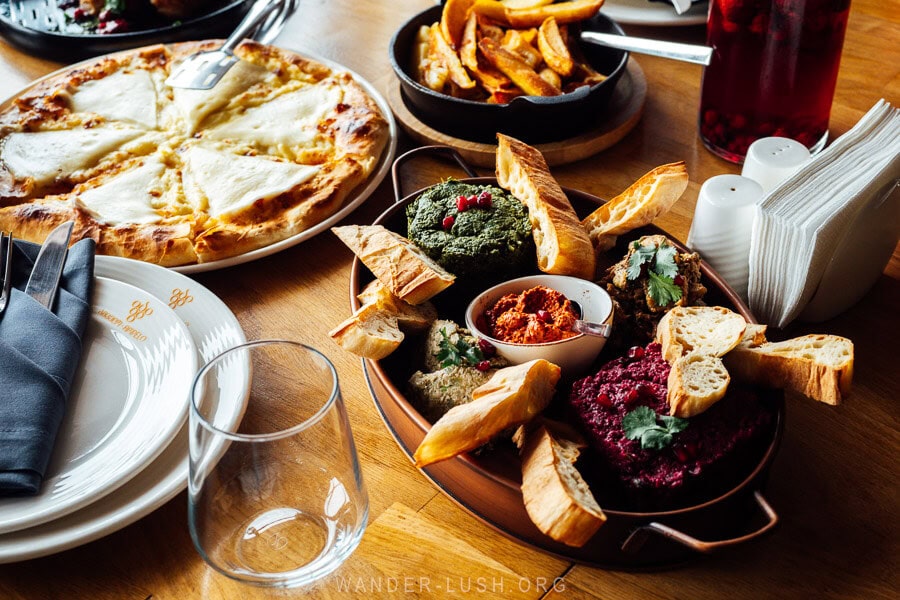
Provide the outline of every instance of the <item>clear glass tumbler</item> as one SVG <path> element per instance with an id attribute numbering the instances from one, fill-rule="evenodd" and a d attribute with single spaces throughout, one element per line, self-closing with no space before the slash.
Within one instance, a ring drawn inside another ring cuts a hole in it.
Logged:
<path id="1" fill-rule="evenodd" d="M 790 138 L 803 144 L 815 153 L 827 142 L 829 117 L 838 74 L 841 53 L 851 0 L 711 0 L 707 26 L 707 43 L 714 48 L 711 64 L 704 70 L 699 121 L 699 130 L 702 141 L 711 151 L 732 162 L 741 163 L 752 141 L 770 136 Z"/>
<path id="2" fill-rule="evenodd" d="M 223 352 L 199 370 L 192 388 L 190 420 L 189 530 L 197 550 L 208 564 L 226 576 L 260 586 L 290 587 L 308 584 L 332 572 L 350 555 L 360 541 L 368 516 L 368 500 L 335 368 L 323 354 L 300 343 L 278 340 L 251 342 Z"/>

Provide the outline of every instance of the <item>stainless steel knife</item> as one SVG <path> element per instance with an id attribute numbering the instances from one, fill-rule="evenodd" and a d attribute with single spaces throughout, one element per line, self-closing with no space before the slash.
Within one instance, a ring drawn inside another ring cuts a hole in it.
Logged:
<path id="1" fill-rule="evenodd" d="M 653 39 L 619 35 L 588 31 L 583 31 L 581 35 L 581 41 L 618 49 L 697 64 L 708 65 L 711 59 L 713 48 L 706 46 L 671 42 Z"/>
<path id="2" fill-rule="evenodd" d="M 74 225 L 74 221 L 69 221 L 60 225 L 49 234 L 41 247 L 24 292 L 31 296 L 47 308 L 51 308 L 57 291 L 67 252 L 69 239 Z"/>

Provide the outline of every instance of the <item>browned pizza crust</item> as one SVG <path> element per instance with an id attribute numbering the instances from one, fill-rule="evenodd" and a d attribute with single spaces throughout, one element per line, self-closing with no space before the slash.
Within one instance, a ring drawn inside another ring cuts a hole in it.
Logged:
<path id="1" fill-rule="evenodd" d="M 337 163 L 333 162 L 326 165 L 309 181 L 296 187 L 289 192 L 269 199 L 257 201 L 252 209 L 227 222 L 210 219 L 207 229 L 199 233 L 196 242 L 198 262 L 208 262 L 225 258 L 260 248 L 287 238 L 312 227 L 336 212 L 353 189 L 365 179 L 365 173 L 361 166 L 351 159 Z"/>
<path id="2" fill-rule="evenodd" d="M 74 204 L 69 196 L 52 196 L 17 206 L 0 208 L 0 230 L 13 230 L 18 239 L 42 243 L 53 229 L 64 222 L 74 221 L 70 244 L 88 238 L 94 239 L 97 244 L 97 253 L 135 259 L 166 266 L 175 266 L 197 262 L 194 246 L 192 224 L 185 221 L 165 224 L 111 226 L 99 222 L 87 212 Z"/>

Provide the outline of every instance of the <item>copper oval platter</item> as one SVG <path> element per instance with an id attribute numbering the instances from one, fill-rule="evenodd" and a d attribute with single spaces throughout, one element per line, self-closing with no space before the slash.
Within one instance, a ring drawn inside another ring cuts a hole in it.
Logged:
<path id="1" fill-rule="evenodd" d="M 712 497 L 700 499 L 691 506 L 663 512 L 641 512 L 603 508 L 608 520 L 585 546 L 576 549 L 556 542 L 539 531 L 529 519 L 522 500 L 519 458 L 511 448 L 499 448 L 479 455 L 469 454 L 435 464 L 422 471 L 441 491 L 470 513 L 511 539 L 566 559 L 595 566 L 622 569 L 649 569 L 669 567 L 686 561 L 704 552 L 746 541 L 764 534 L 776 525 L 777 516 L 760 493 L 781 438 L 784 419 L 783 395 L 772 393 L 771 400 L 776 416 L 771 433 L 747 459 L 745 469 Z M 414 367 L 413 344 L 402 344 L 398 351 L 382 361 L 363 360 L 365 375 L 376 406 L 389 430 L 405 454 L 411 457 L 431 425 L 404 396 L 403 388 Z M 734 309 L 750 322 L 755 322 L 750 310 L 720 276 L 706 262 L 701 262 L 701 272 L 708 291 L 705 301 Z M 402 234 L 406 232 L 404 207 L 425 190 L 421 190 L 408 196 L 384 212 L 375 222 Z M 442 317 L 460 321 L 461 309 L 447 308 L 468 303 L 465 297 L 448 295 L 446 291 L 433 299 Z M 351 269 L 350 293 L 352 309 L 360 307 L 355 295 L 373 276 L 356 258 Z M 563 188 L 579 216 L 585 216 L 603 201 L 587 193 Z M 623 244 L 612 252 L 613 257 L 624 255 L 624 241 L 651 234 L 666 234 L 682 252 L 687 249 L 658 227 L 648 226 L 623 237 Z M 466 183 L 497 185 L 494 178 L 479 177 L 460 180 Z M 748 533 L 758 519 L 752 518 L 760 512 L 765 515 L 764 525 Z"/>

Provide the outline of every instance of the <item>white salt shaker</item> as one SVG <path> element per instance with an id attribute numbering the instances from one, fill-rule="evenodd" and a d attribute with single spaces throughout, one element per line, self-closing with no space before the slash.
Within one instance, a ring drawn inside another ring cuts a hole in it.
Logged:
<path id="1" fill-rule="evenodd" d="M 742 299 L 747 300 L 749 275 L 749 258 L 752 228 L 756 211 L 755 206 L 762 200 L 764 193 L 762 186 L 755 181 L 743 176 L 727 174 L 711 177 L 701 187 L 687 243 L 688 247 L 697 252 L 720 274 Z"/>
<path id="2" fill-rule="evenodd" d="M 741 175 L 757 182 L 763 187 L 764 195 L 768 193 L 791 175 L 811 158 L 810 152 L 803 144 L 791 139 L 780 137 L 769 137 L 756 140 L 750 146 L 746 155 Z"/>

